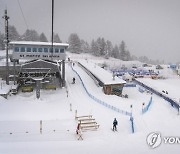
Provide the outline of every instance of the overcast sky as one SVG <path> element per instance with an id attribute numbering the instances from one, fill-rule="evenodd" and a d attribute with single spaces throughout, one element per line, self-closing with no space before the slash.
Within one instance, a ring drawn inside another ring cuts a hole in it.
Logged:
<path id="1" fill-rule="evenodd" d="M 114 44 L 119 44 L 123 39 L 132 55 L 140 56 L 144 55 L 152 59 L 157 59 L 164 60 L 168 62 L 173 61 L 173 62 L 180 61 L 180 0 L 55 0 L 55 14 L 54 31 L 58 33 L 62 41 L 66 42 L 71 33 L 77 33 L 81 39 L 87 40 L 89 43 L 92 39 L 96 39 L 103 36 L 106 40 L 110 40 Z M 35 29 L 40 33 L 44 31 L 49 40 L 51 32 L 51 0 L 19 0 L 29 29 Z M 20 10 L 17 0 L 0 0 L 0 16 L 3 16 L 3 10 L 7 7 L 10 18 L 10 24 L 15 25 L 20 34 L 24 33 L 27 27 Z M 0 30 L 2 31 L 3 20 L 1 17 L 0 22 Z"/>

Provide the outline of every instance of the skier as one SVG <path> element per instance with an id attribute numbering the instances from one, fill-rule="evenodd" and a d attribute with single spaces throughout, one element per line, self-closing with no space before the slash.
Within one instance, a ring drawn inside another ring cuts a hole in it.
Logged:
<path id="1" fill-rule="evenodd" d="M 118 124 L 118 120 L 117 122 L 116 118 L 114 118 L 113 125 L 113 131 L 117 131 L 117 127 L 116 127 Z"/>
<path id="2" fill-rule="evenodd" d="M 73 77 L 73 84 L 75 84 L 75 77 Z"/>
<path id="3" fill-rule="evenodd" d="M 77 133 L 78 135 L 81 128 L 80 123 L 78 123 L 76 131 L 76 135 Z"/>
<path id="4" fill-rule="evenodd" d="M 79 139 L 83 140 L 81 128 L 81 123 L 82 122 L 78 123 L 76 131 L 76 133 L 78 136 L 78 140 L 81 140 Z"/>

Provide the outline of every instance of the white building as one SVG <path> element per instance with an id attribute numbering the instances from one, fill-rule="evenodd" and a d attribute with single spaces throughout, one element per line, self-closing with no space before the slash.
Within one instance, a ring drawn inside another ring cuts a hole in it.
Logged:
<path id="1" fill-rule="evenodd" d="M 12 41 L 14 42 L 10 42 L 10 46 L 11 44 L 13 48 L 12 59 L 27 59 L 31 60 L 36 59 L 53 60 L 65 60 L 66 58 L 65 50 L 68 48 L 69 44 L 63 43 L 53 43 L 53 49 L 52 47 L 52 43 L 50 42 L 41 42 L 23 41 Z"/>

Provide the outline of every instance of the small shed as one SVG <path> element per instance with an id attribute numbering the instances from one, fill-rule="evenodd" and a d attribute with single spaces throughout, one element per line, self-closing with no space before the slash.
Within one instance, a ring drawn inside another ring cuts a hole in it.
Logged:
<path id="1" fill-rule="evenodd" d="M 110 95 L 116 95 L 120 96 L 122 93 L 123 88 L 125 83 L 127 82 L 123 80 L 116 76 L 104 69 L 98 66 L 96 66 L 92 63 L 93 64 L 89 63 L 81 62 L 80 66 L 81 64 L 85 70 L 89 72 L 88 74 L 90 73 L 93 78 L 97 80 L 99 83 L 99 85 L 103 87 L 103 90 L 105 94 Z"/>
<path id="2" fill-rule="evenodd" d="M 105 94 L 110 95 L 116 95 L 120 96 L 122 93 L 123 88 L 125 83 L 119 83 L 115 84 L 104 84 L 103 89 Z"/>

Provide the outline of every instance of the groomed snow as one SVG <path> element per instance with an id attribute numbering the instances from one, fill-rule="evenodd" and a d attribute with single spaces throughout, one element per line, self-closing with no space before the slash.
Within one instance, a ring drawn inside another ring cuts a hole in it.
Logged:
<path id="1" fill-rule="evenodd" d="M 107 84 L 123 84 L 127 83 L 123 80 L 115 76 L 113 80 L 113 74 L 102 68 L 91 62 L 88 62 L 88 60 L 86 61 L 82 60 L 79 62 L 89 70 L 97 77 L 106 85 Z"/>
<path id="2" fill-rule="evenodd" d="M 74 68 L 80 75 L 86 87 L 90 93 L 99 99 L 124 110 L 131 112 L 130 105 L 133 105 L 132 111 L 135 124 L 135 133 L 132 135 L 129 117 L 115 112 L 97 103 L 88 96 L 83 87 L 77 75 L 73 72 L 69 63 L 66 63 L 66 76 L 67 88 L 58 89 L 54 91 L 41 90 L 41 98 L 37 101 L 35 91 L 31 93 L 24 93 L 20 92 L 16 95 L 9 96 L 7 100 L 1 97 L 0 98 L 0 153 L 5 154 L 77 154 L 81 153 L 94 154 L 113 154 L 128 153 L 139 154 L 150 153 L 161 154 L 159 153 L 167 154 L 171 153 L 178 154 L 180 150 L 180 145 L 178 144 L 171 145 L 162 143 L 159 148 L 153 149 L 149 148 L 146 142 L 147 135 L 152 132 L 160 132 L 164 136 L 180 136 L 180 116 L 177 115 L 177 111 L 173 108 L 164 100 L 157 96 L 146 93 L 141 94 L 138 90 L 138 86 L 134 88 L 123 88 L 123 94 L 128 94 L 129 98 L 128 99 L 104 94 L 101 87 L 97 87 L 93 80 L 76 64 L 75 64 Z M 75 117 L 75 111 L 76 109 L 79 115 L 85 115 L 92 114 L 100 126 L 100 128 L 96 131 L 91 131 L 83 132 L 84 141 L 78 140 L 75 132 L 77 124 Z M 154 98 L 148 112 L 142 115 L 142 103 L 148 104 L 151 96 Z M 111 132 L 112 122 L 115 117 L 118 119 L 118 132 Z M 81 57 L 75 54 L 74 59 L 71 55 L 71 60 L 76 61 L 81 61 Z M 40 120 L 42 120 L 42 134 L 40 134 Z M 72 84 L 72 78 L 76 77 L 76 84 Z M 91 59 L 92 62 L 97 63 L 97 59 Z M 72 104 L 72 111 L 70 111 L 70 104 Z M 151 79 L 146 80 L 151 83 Z M 101 76 L 105 76 L 104 74 L 100 74 Z M 151 86 L 154 86 L 153 81 Z M 175 79 L 174 84 L 177 82 Z"/>

